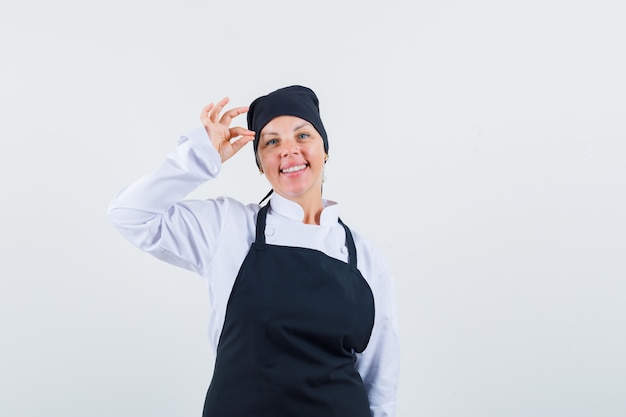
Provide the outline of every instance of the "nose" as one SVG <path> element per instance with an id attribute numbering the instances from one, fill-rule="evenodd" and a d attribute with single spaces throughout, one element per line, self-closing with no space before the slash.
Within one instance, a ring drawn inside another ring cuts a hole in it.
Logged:
<path id="1" fill-rule="evenodd" d="M 286 157 L 293 154 L 299 154 L 300 150 L 299 145 L 296 141 L 286 141 L 288 142 L 284 142 L 284 145 L 281 151 L 281 156 Z"/>

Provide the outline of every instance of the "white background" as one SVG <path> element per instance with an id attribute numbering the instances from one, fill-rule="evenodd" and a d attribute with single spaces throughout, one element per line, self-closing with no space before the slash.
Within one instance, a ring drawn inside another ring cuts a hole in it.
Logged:
<path id="1" fill-rule="evenodd" d="M 129 245 L 105 218 L 108 202 L 119 189 L 160 164 L 180 135 L 197 125 L 201 107 L 228 95 L 234 105 L 247 105 L 258 96 L 290 84 L 304 84 L 316 90 L 331 145 L 324 195 L 342 202 L 342 219 L 374 241 L 387 255 L 396 280 L 403 352 L 398 417 L 565 417 L 626 415 L 626 3 L 620 0 L 566 1 L 306 1 L 3 1 L 0 7 L 0 172 L 1 176 L 0 349 L 0 415 L 10 417 L 199 416 L 212 369 L 206 330 L 209 306 L 202 278 L 157 260 Z M 199 199 L 226 193 L 247 202 L 257 202 L 270 187 L 256 169 L 249 147 L 225 166 L 220 179 L 194 192 Z"/>

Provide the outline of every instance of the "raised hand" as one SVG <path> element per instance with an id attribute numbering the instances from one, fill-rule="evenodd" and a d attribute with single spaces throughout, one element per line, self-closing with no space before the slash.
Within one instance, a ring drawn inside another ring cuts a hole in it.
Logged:
<path id="1" fill-rule="evenodd" d="M 249 107 L 237 107 L 226 111 L 220 116 L 225 105 L 229 102 L 229 98 L 225 97 L 216 104 L 211 103 L 203 108 L 200 118 L 214 147 L 218 152 L 223 163 L 229 159 L 243 147 L 254 139 L 255 132 L 239 126 L 234 127 L 230 127 L 232 120 L 236 117 L 247 112 Z"/>

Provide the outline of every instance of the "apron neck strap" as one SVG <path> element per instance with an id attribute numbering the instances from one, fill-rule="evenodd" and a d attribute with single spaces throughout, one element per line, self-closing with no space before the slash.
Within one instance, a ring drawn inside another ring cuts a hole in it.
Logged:
<path id="1" fill-rule="evenodd" d="M 255 246 L 259 249 L 264 249 L 266 243 L 265 238 L 265 234 L 266 218 L 269 206 L 270 206 L 269 201 L 265 206 L 261 207 L 257 215 L 256 224 L 256 231 Z"/>
<path id="2" fill-rule="evenodd" d="M 343 222 L 339 217 L 338 219 L 339 223 L 343 226 L 346 234 L 346 244 L 348 251 L 348 260 L 350 265 L 355 269 L 357 269 L 357 255 L 353 237 L 351 232 L 349 228 Z"/>

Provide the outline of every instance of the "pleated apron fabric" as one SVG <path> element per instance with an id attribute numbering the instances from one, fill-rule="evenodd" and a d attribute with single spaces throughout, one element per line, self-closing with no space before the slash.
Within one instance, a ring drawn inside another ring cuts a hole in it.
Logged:
<path id="1" fill-rule="evenodd" d="M 374 321 L 374 301 L 371 289 L 357 268 L 356 250 L 350 229 L 339 220 L 345 230 L 349 259 L 346 263 L 313 249 L 306 248 L 269 245 L 265 242 L 265 226 L 269 204 L 261 208 L 257 216 L 256 237 L 240 269 L 229 298 L 223 328 L 218 345 L 213 377 L 206 396 L 203 417 L 370 417 L 369 403 L 363 383 L 355 368 L 356 352 L 362 352 L 368 344 Z"/>

